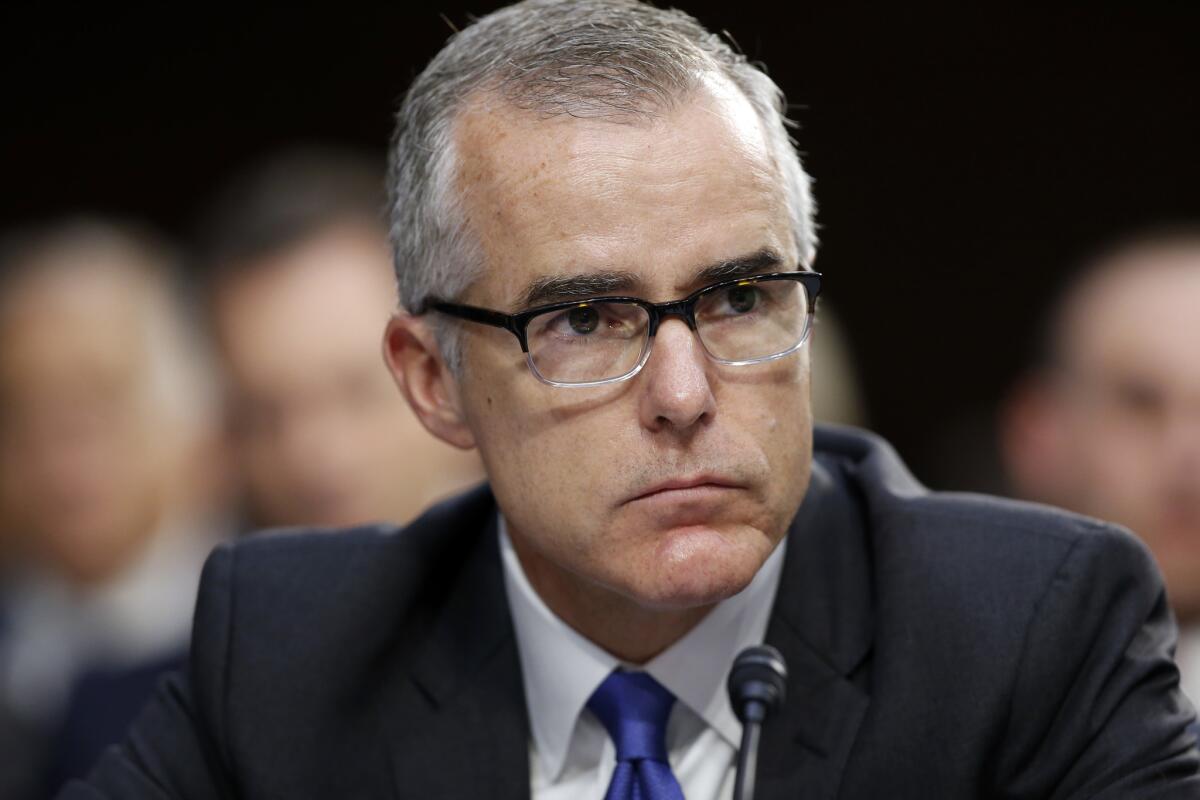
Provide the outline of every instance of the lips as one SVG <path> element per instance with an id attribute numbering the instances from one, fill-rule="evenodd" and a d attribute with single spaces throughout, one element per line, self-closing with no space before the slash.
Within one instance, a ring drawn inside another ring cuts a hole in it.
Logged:
<path id="1" fill-rule="evenodd" d="M 740 488 L 740 484 L 732 479 L 718 475 L 705 474 L 696 476 L 676 478 L 658 483 L 644 489 L 628 499 L 626 503 L 660 497 L 667 498 L 677 493 L 681 496 L 688 494 L 699 494 L 706 490 L 723 490 Z"/>

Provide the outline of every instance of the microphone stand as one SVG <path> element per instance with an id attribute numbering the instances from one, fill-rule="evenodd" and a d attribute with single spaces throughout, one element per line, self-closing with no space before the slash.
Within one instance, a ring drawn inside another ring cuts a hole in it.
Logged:
<path id="1" fill-rule="evenodd" d="M 730 672 L 727 684 L 731 704 L 743 727 L 742 740 L 739 748 L 733 796 L 734 800 L 753 800 L 756 780 L 757 755 L 762 724 L 770 713 L 778 709 L 784 701 L 787 674 L 785 661 L 779 651 L 767 645 L 746 648 L 736 658 Z"/>

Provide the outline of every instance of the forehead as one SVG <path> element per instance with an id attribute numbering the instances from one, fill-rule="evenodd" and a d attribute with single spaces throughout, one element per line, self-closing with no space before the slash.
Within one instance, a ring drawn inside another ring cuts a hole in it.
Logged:
<path id="1" fill-rule="evenodd" d="M 5 288 L 5 296 L 0 304 L 0 382 L 7 390 L 32 387 L 41 382 L 100 379 L 104 376 L 122 375 L 131 377 L 144 359 L 147 345 L 145 319 L 147 298 L 133 271 L 116 264 L 81 265 L 52 263 L 36 267 L 39 271 Z"/>
<path id="2" fill-rule="evenodd" d="M 1200 248 L 1152 251 L 1127 257 L 1106 267 L 1079 299 L 1068 320 L 1067 345 L 1076 355 L 1094 367 L 1152 373 L 1177 385 L 1188 384 L 1200 393 L 1200 360 L 1196 356 L 1200 341 Z"/>
<path id="3" fill-rule="evenodd" d="M 348 226 L 326 230 L 258 263 L 241 274 L 233 275 L 217 289 L 215 309 L 217 331 L 228 363 L 240 381 L 268 384 L 284 380 L 284 376 L 303 377 L 318 381 L 342 364 L 363 362 L 375 367 L 378 362 L 378 342 L 395 302 L 389 252 L 382 231 Z"/>
<path id="4" fill-rule="evenodd" d="M 458 183 L 472 233 L 478 237 L 488 265 L 483 284 L 503 285 L 510 300 L 524 280 L 558 272 L 573 273 L 617 269 L 642 274 L 648 284 L 667 274 L 769 247 L 791 258 L 790 220 L 766 135 L 752 105 L 733 86 L 714 77 L 673 107 L 641 120 L 546 118 L 493 101 L 475 102 L 458 121 L 456 141 L 459 162 Z"/>

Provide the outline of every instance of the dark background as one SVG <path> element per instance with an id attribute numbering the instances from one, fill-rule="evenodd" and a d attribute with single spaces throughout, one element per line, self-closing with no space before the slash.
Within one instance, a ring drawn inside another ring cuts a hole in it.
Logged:
<path id="1" fill-rule="evenodd" d="M 1020 11 L 997 3 L 941 12 L 853 5 L 743 2 L 679 2 L 712 28 L 727 30 L 751 58 L 762 59 L 793 102 L 807 167 L 814 176 L 824 234 L 819 268 L 857 356 L 871 425 L 894 441 L 921 477 L 937 487 L 991 488 L 988 429 L 995 404 L 1026 358 L 1038 315 L 1070 268 L 1104 242 L 1152 223 L 1200 219 L 1200 4 L 1188 2 Z M 1 12 L 0 226 L 15 226 L 66 213 L 89 211 L 145 219 L 178 238 L 189 235 L 194 215 L 225 177 L 278 147 L 297 142 L 339 143 L 383 153 L 393 107 L 411 78 L 456 25 L 499 4 L 444 2 L 364 8 L 343 3 L 307 10 L 120 9 L 10 6 Z"/>

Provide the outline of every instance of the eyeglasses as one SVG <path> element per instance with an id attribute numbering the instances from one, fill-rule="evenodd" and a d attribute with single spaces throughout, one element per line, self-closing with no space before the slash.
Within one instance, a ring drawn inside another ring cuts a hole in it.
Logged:
<path id="1" fill-rule="evenodd" d="M 423 310 L 431 309 L 455 317 L 508 330 L 518 339 L 532 373 L 542 382 L 556 387 L 585 388 L 623 381 L 636 375 L 647 362 L 657 330 L 666 317 L 680 317 L 698 337 L 708 357 L 719 364 L 740 366 L 777 360 L 801 349 L 809 334 L 821 283 L 820 272 L 796 271 L 751 276 L 723 281 L 705 287 L 680 300 L 656 304 L 636 297 L 603 297 L 543 305 L 514 314 L 431 299 Z"/>

